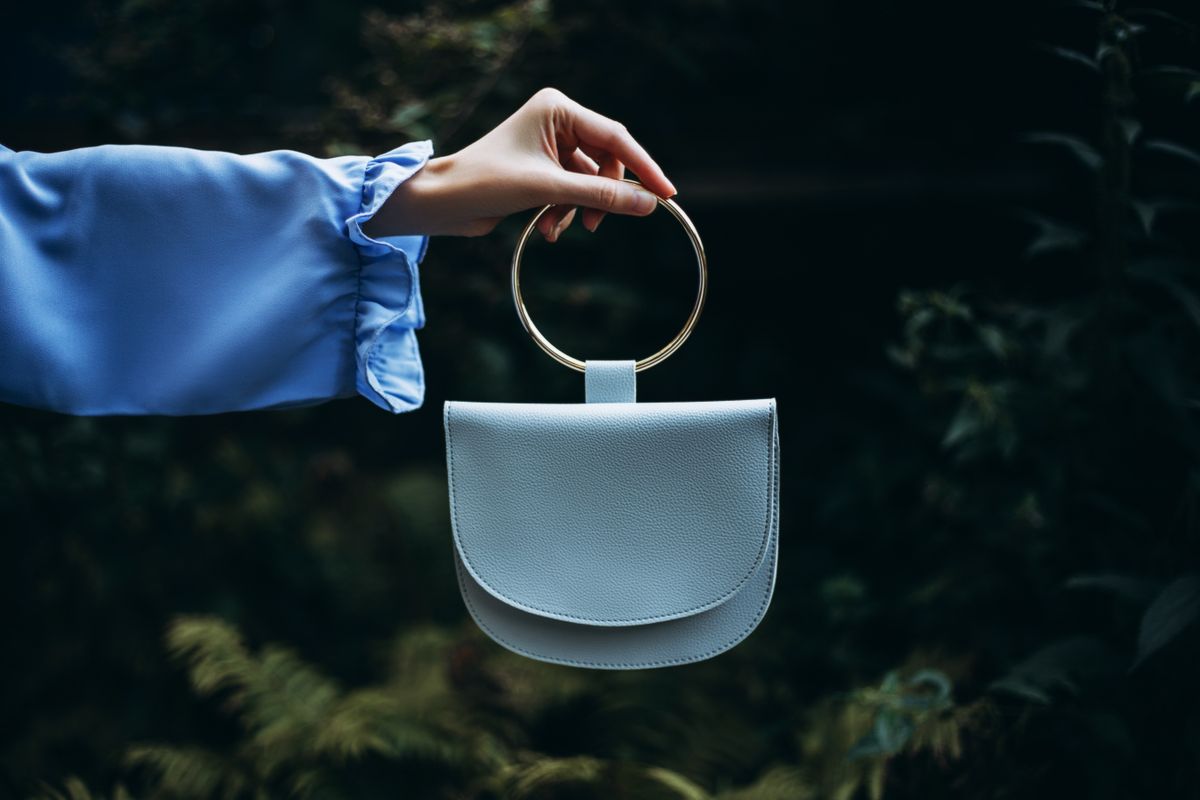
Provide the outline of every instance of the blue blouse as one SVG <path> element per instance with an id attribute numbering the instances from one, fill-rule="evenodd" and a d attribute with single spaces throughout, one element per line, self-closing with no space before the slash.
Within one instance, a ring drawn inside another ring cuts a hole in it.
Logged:
<path id="1" fill-rule="evenodd" d="M 0 145 L 0 401 L 77 414 L 196 414 L 305 405 L 359 393 L 393 413 L 416 409 L 424 400 L 424 374 L 415 332 L 425 324 L 417 272 L 428 245 L 428 236 L 370 238 L 361 229 L 399 184 L 418 171 L 432 155 L 431 141 L 412 142 L 374 158 L 354 156 L 321 159 L 288 150 L 246 155 L 163 146 L 109 145 L 53 153 L 15 152 Z"/>

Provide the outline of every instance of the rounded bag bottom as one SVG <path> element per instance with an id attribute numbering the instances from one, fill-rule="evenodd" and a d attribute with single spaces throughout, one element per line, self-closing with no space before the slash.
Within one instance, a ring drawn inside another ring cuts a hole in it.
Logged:
<path id="1" fill-rule="evenodd" d="M 692 616 L 665 622 L 631 626 L 590 626 L 541 617 L 509 606 L 480 587 L 467 572 L 455 548 L 455 562 L 460 590 L 471 616 L 481 629 L 501 645 L 521 655 L 552 663 L 599 669 L 633 669 L 663 667 L 704 660 L 731 648 L 747 637 L 764 617 L 773 592 L 776 574 L 778 529 L 773 525 L 768 549 L 757 571 L 734 596 L 719 606 Z"/>

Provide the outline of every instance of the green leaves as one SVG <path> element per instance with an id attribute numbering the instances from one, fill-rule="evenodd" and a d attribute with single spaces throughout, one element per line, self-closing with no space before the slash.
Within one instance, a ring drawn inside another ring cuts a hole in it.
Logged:
<path id="1" fill-rule="evenodd" d="M 486 781 L 486 786 L 507 800 L 537 800 L 541 798 L 556 797 L 561 793 L 586 787 L 595 792 L 590 796 L 605 797 L 625 796 L 654 798 L 658 800 L 713 800 L 713 796 L 696 783 L 675 771 L 662 767 L 647 767 L 639 764 L 585 756 L 552 758 L 535 754 L 525 754 L 521 759 L 500 769 Z"/>
<path id="2" fill-rule="evenodd" d="M 721 793 L 716 800 L 816 800 L 819 796 L 803 771 L 797 767 L 780 765 L 769 769 L 749 786 Z"/>
<path id="3" fill-rule="evenodd" d="M 1195 34 L 1200 28 L 1193 22 L 1161 9 L 1155 8 L 1131 8 L 1124 11 L 1125 16 L 1134 19 L 1144 19 L 1153 20 L 1156 26 L 1162 26 L 1190 36 Z"/>
<path id="4" fill-rule="evenodd" d="M 605 778 L 606 764 L 602 759 L 585 756 L 562 758 L 532 758 L 528 761 L 507 766 L 491 781 L 492 787 L 507 797 L 519 800 L 532 797 L 543 790 L 567 787 L 574 785 L 596 785 Z"/>
<path id="5" fill-rule="evenodd" d="M 106 800 L 103 796 L 92 793 L 84 782 L 77 777 L 69 777 L 63 783 L 61 790 L 48 785 L 43 785 L 40 791 L 32 800 Z M 111 800 L 133 800 L 132 796 L 122 785 L 118 785 L 111 796 Z"/>
<path id="6" fill-rule="evenodd" d="M 1144 68 L 1140 73 L 1143 77 L 1156 78 L 1162 78 L 1174 81 L 1180 80 L 1190 83 L 1200 81 L 1200 71 L 1189 67 L 1174 65 L 1160 65 L 1152 67 Z"/>
<path id="7" fill-rule="evenodd" d="M 1081 137 L 1057 132 L 1034 132 L 1021 137 L 1021 141 L 1032 144 L 1048 145 L 1063 149 L 1091 171 L 1098 171 L 1104 165 L 1104 158 L 1096 148 Z"/>
<path id="8" fill-rule="evenodd" d="M 410 652 L 402 662 L 408 669 L 394 685 L 348 691 L 288 649 L 271 644 L 251 653 L 234 627 L 213 617 L 180 617 L 168 629 L 167 644 L 172 656 L 186 663 L 192 685 L 200 696 L 221 696 L 224 707 L 235 715 L 247 733 L 234 752 L 226 755 L 188 746 L 137 745 L 128 752 L 127 763 L 150 770 L 162 791 L 188 798 L 237 797 L 248 791 L 268 791 L 282 781 L 299 797 L 319 796 L 336 781 L 337 767 L 371 755 L 394 760 L 418 759 L 430 763 L 485 768 L 496 745 L 482 743 L 480 732 L 464 729 L 469 715 L 455 703 L 442 666 L 449 637 L 431 638 L 418 628 L 409 634 L 421 642 L 422 659 Z"/>
<path id="9" fill-rule="evenodd" d="M 1010 695 L 1033 703 L 1048 705 L 1061 693 L 1076 695 L 1105 679 L 1119 673 L 1120 658 L 1108 645 L 1094 637 L 1081 636 L 1063 640 L 1044 647 L 1017 665 L 1005 676 L 993 682 L 988 689 L 993 692 Z"/>
<path id="10" fill-rule="evenodd" d="M 885 709 L 878 713 L 871 731 L 852 748 L 848 756 L 853 759 L 875 756 L 898 754 L 907 744 L 915 727 L 910 719 L 893 710 Z"/>
<path id="11" fill-rule="evenodd" d="M 429 123 L 432 117 L 432 113 L 428 103 L 422 99 L 400 104 L 388 118 L 387 125 L 396 132 L 420 139 L 427 139 L 434 137 L 434 130 Z"/>
<path id="12" fill-rule="evenodd" d="M 1138 635 L 1135 668 L 1174 640 L 1184 631 L 1192 626 L 1200 615 L 1200 575 L 1193 574 L 1180 577 L 1168 584 L 1158 595 L 1147 609 L 1142 619 Z"/>
<path id="13" fill-rule="evenodd" d="M 374 9 L 363 14 L 363 38 L 368 57 L 366 80 L 335 79 L 330 82 L 338 112 L 330 124 L 340 139 L 355 140 L 364 132 L 443 140 L 451 138 L 477 110 L 527 45 L 553 30 L 549 0 L 520 0 L 482 8 L 474 4 L 457 4 L 450 0 L 424 5 L 417 14 L 397 15 Z"/>
<path id="14" fill-rule="evenodd" d="M 711 800 L 709 793 L 692 781 L 677 772 L 661 767 L 649 767 L 644 770 L 644 774 L 649 780 L 660 785 L 668 790 L 680 800 Z"/>
<path id="15" fill-rule="evenodd" d="M 392 648 L 388 681 L 349 690 L 287 649 L 270 643 L 257 650 L 248 648 L 236 627 L 210 616 L 177 617 L 167 632 L 167 644 L 174 658 L 184 663 L 196 693 L 221 700 L 221 707 L 235 717 L 245 733 L 228 753 L 191 745 L 149 744 L 130 748 L 125 763 L 148 776 L 155 796 L 200 800 L 287 796 L 300 798 L 357 797 L 355 772 L 383 764 L 442 771 L 442 792 L 454 786 L 458 796 L 538 800 L 565 792 L 586 790 L 596 797 L 625 796 L 675 800 L 715 800 L 703 784 L 672 764 L 650 764 L 606 754 L 547 754 L 528 745 L 542 712 L 557 712 L 587 690 L 594 700 L 603 689 L 592 673 L 541 664 L 483 644 L 482 633 L 471 639 L 436 626 L 410 628 Z M 940 698 L 949 691 L 935 676 L 916 675 L 908 690 L 914 699 L 919 694 Z M 923 710 L 923 700 L 910 707 Z"/>
<path id="16" fill-rule="evenodd" d="M 1147 605 L 1161 587 L 1161 582 L 1114 573 L 1077 575 L 1066 582 L 1065 587 L 1074 590 L 1098 590 L 1108 592 L 1141 606 Z"/>
<path id="17" fill-rule="evenodd" d="M 1186 281 L 1195 271 L 1189 263 L 1180 259 L 1163 257 L 1153 258 L 1148 257 L 1136 261 L 1129 266 L 1127 273 L 1132 278 L 1158 285 L 1177 303 L 1191 321 L 1200 331 L 1200 295 Z"/>
<path id="18" fill-rule="evenodd" d="M 1034 226 L 1036 230 L 1033 238 L 1025 250 L 1025 258 L 1031 258 L 1041 255 L 1062 252 L 1078 252 L 1087 242 L 1090 236 L 1083 230 L 1045 215 L 1026 211 L 1019 215 Z"/>
<path id="19" fill-rule="evenodd" d="M 952 682 L 943 672 L 931 669 L 921 669 L 904 681 L 897 672 L 888 672 L 878 690 L 858 692 L 859 702 L 876 708 L 872 729 L 852 747 L 847 756 L 852 759 L 895 755 L 907 747 L 918 727 L 930 718 L 953 707 Z"/>
<path id="20" fill-rule="evenodd" d="M 1170 156 L 1188 163 L 1194 167 L 1200 167 L 1200 153 L 1177 143 L 1159 139 L 1145 141 L 1143 146 L 1146 150 Z"/>
<path id="21" fill-rule="evenodd" d="M 1129 662 L 1103 642 L 1093 637 L 1081 636 L 1054 643 L 1035 653 L 990 686 L 992 691 L 1013 696 L 1038 704 L 1050 705 L 1059 693 L 1077 695 L 1117 677 L 1122 662 Z M 1098 590 L 1110 592 L 1138 606 L 1148 606 L 1142 615 L 1137 636 L 1136 651 L 1130 669 L 1136 669 L 1195 625 L 1200 616 L 1200 574 L 1182 575 L 1164 586 L 1158 581 L 1111 573 L 1075 576 L 1066 583 L 1067 588 L 1078 590 Z"/>
<path id="22" fill-rule="evenodd" d="M 1084 67 L 1093 72 L 1099 73 L 1099 66 L 1098 61 L 1078 51 L 1055 45 L 1043 43 L 1038 43 L 1037 48 L 1049 54 L 1073 64 Z"/>
<path id="23" fill-rule="evenodd" d="M 253 778 L 224 756 L 199 747 L 175 747 L 163 745 L 137 745 L 128 750 L 124 762 L 129 766 L 142 769 L 153 776 L 159 788 L 171 796 L 183 798 L 212 798 L 216 800 L 236 800 L 250 791 L 254 784 Z"/>

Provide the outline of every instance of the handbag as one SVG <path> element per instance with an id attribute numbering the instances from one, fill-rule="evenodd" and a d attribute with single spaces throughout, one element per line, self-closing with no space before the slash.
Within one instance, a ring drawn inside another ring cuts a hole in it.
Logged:
<path id="1" fill-rule="evenodd" d="M 536 343 L 557 362 L 584 373 L 583 403 L 514 403 L 446 401 L 443 413 L 454 558 L 460 591 L 471 618 L 488 636 L 509 650 L 540 661 L 597 669 L 633 669 L 671 666 L 708 659 L 742 642 L 763 619 L 773 593 L 778 552 L 779 453 L 776 399 L 636 403 L 636 374 L 661 362 L 680 346 L 696 325 L 707 291 L 707 263 L 698 231 L 675 201 L 659 200 L 689 234 L 699 267 L 699 290 L 687 324 L 665 348 L 642 360 L 579 360 L 558 349 L 533 325 L 520 292 L 520 263 L 525 244 L 548 205 L 533 217 L 518 240 L 512 263 L 512 293 L 520 321 Z"/>

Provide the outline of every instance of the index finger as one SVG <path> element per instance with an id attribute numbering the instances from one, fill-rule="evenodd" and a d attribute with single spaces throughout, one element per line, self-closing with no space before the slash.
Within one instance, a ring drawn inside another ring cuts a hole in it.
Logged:
<path id="1" fill-rule="evenodd" d="M 678 192 L 662 170 L 622 124 L 601 115 L 571 100 L 569 121 L 572 133 L 579 143 L 602 149 L 614 155 L 636 174 L 645 188 L 664 198 L 674 196 Z"/>

